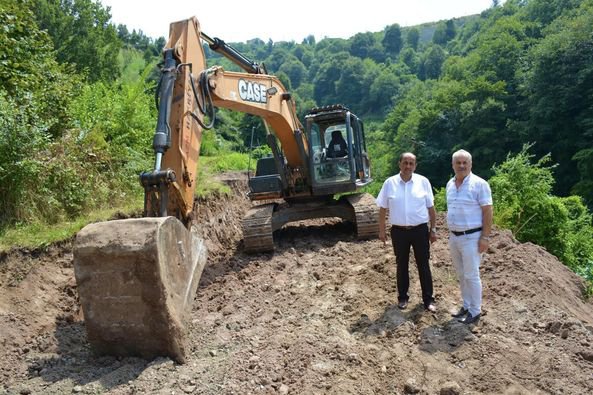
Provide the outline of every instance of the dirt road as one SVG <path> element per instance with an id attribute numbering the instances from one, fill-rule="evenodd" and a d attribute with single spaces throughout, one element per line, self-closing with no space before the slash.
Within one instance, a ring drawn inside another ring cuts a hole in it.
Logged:
<path id="1" fill-rule="evenodd" d="M 393 252 L 379 241 L 355 241 L 352 226 L 335 221 L 308 221 L 284 228 L 276 236 L 276 253 L 247 256 L 241 246 L 240 218 L 250 203 L 244 198 L 244 182 L 230 181 L 236 195 L 201 203 L 198 213 L 210 252 L 209 264 L 204 271 L 189 322 L 192 355 L 186 365 L 177 365 L 167 358 L 154 359 L 95 357 L 89 347 L 77 299 L 70 242 L 52 246 L 43 251 L 13 251 L 0 257 L 0 394 L 70 394 L 396 394 L 411 393 L 434 394 L 578 394 L 593 393 L 593 303 L 582 298 L 583 282 L 541 247 L 516 242 L 507 231 L 496 231 L 481 271 L 484 287 L 484 316 L 478 325 L 469 327 L 454 321 L 449 313 L 459 308 L 459 291 L 447 248 L 447 233 L 441 225 L 431 258 L 438 311 L 434 314 L 423 311 L 417 274 L 412 264 L 410 308 L 402 312 L 396 308 L 395 267 Z"/>

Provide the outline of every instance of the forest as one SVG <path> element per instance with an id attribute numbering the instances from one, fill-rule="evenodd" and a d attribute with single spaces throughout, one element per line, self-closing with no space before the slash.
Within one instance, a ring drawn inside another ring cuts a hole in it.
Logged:
<path id="1" fill-rule="evenodd" d="M 301 117 L 311 107 L 338 103 L 346 105 L 364 120 L 375 181 L 368 191 L 376 194 L 384 179 L 398 171 L 397 158 L 402 151 L 413 151 L 418 157 L 418 172 L 429 178 L 435 188 L 439 210 L 444 210 L 443 187 L 452 175 L 451 153 L 463 147 L 474 155 L 474 172 L 490 181 L 494 193 L 496 224 L 511 229 L 519 240 L 541 244 L 579 274 L 588 279 L 593 293 L 593 60 L 593 0 L 508 0 L 502 4 L 494 0 L 491 7 L 480 14 L 404 28 L 395 23 L 377 32 L 360 32 L 347 39 L 305 37 L 300 43 L 264 41 L 259 38 L 231 44 L 248 57 L 265 66 L 269 73 L 278 76 L 294 97 Z M 110 10 L 94 0 L 0 0 L 0 237 L 14 229 L 57 224 L 88 217 L 92 211 L 136 205 L 142 193 L 137 174 L 152 167 L 152 140 L 156 119 L 155 92 L 164 37 L 154 39 L 111 22 Z M 265 129 L 259 119 L 242 113 L 219 110 L 213 128 L 204 134 L 201 163 L 220 169 L 234 167 L 246 171 L 252 139 L 258 147 L 265 141 Z M 229 71 L 237 68 L 204 46 L 209 65 L 221 65 Z"/>

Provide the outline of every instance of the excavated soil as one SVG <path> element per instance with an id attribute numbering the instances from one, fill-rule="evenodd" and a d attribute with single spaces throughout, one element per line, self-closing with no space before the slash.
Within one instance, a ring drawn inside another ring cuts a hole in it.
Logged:
<path id="1" fill-rule="evenodd" d="M 99 394 L 447 394 L 593 394 L 593 303 L 582 298 L 583 282 L 544 249 L 529 243 L 519 244 L 508 231 L 496 231 L 481 268 L 484 287 L 484 316 L 478 325 L 468 327 L 453 320 L 449 313 L 459 308 L 459 290 L 447 248 L 447 233 L 441 223 L 438 240 L 432 247 L 432 264 L 438 312 L 423 312 L 416 269 L 411 270 L 411 303 L 407 311 L 396 309 L 395 266 L 392 249 L 377 240 L 359 241 L 353 238 L 353 225 L 335 220 L 300 222 L 276 232 L 276 252 L 251 256 L 242 253 L 240 219 L 250 204 L 245 197 L 245 179 L 226 177 L 235 195 L 200 202 L 198 211 L 202 232 L 210 250 L 209 262 L 204 271 L 189 321 L 191 355 L 187 364 L 179 365 L 167 358 L 149 360 L 93 355 L 87 341 L 73 274 L 71 241 L 34 251 L 15 250 L 0 256 L 0 394 Z"/>

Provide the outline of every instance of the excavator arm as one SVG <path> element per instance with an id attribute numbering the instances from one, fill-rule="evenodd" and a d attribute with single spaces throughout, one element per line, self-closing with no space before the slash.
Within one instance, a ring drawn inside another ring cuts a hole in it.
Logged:
<path id="1" fill-rule="evenodd" d="M 197 182 L 197 169 L 203 130 L 213 126 L 216 106 L 261 116 L 271 131 L 269 140 L 277 155 L 277 165 L 289 173 L 289 169 L 303 167 L 307 144 L 296 116 L 294 103 L 279 79 L 265 74 L 264 68 L 246 59 L 221 41 L 201 34 L 197 18 L 171 23 L 169 39 L 163 51 L 163 61 L 157 93 L 158 118 L 153 141 L 155 156 L 154 168 L 141 174 L 140 179 L 145 190 L 144 217 L 89 224 L 77 234 L 73 250 L 75 274 L 89 342 L 96 354 L 137 355 L 149 358 L 166 355 L 182 363 L 187 357 L 186 321 L 206 260 L 205 242 L 199 237 L 193 215 L 194 195 Z M 215 50 L 228 57 L 244 69 L 246 73 L 226 72 L 220 67 L 208 68 L 202 45 L 204 38 Z M 276 139 L 281 145 L 282 157 L 275 143 Z"/>
<path id="2" fill-rule="evenodd" d="M 171 24 L 169 39 L 163 51 L 164 58 L 158 92 L 158 104 L 159 114 L 153 142 L 155 153 L 155 169 L 141 174 L 141 182 L 145 189 L 145 216 L 175 216 L 187 226 L 191 224 L 201 139 L 203 130 L 212 126 L 215 115 L 215 107 L 224 108 L 260 116 L 281 145 L 282 157 L 286 159 L 286 164 L 281 161 L 277 150 L 277 164 L 287 173 L 292 169 L 306 168 L 307 142 L 297 117 L 295 103 L 278 78 L 264 73 L 265 69 L 248 59 L 221 40 L 201 33 L 198 20 L 194 17 Z M 213 50 L 222 54 L 247 72 L 227 72 L 220 66 L 208 68 L 202 44 L 202 39 L 208 43 Z M 287 187 L 291 176 L 282 174 Z"/>

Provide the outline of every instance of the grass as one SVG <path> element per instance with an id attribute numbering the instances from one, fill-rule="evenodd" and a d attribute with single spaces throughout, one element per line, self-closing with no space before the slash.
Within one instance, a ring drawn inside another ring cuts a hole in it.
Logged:
<path id="1" fill-rule="evenodd" d="M 0 233 L 0 252 L 4 252 L 14 247 L 35 249 L 44 248 L 54 243 L 70 239 L 87 224 L 95 222 L 105 221 L 114 217 L 116 213 L 122 212 L 128 215 L 142 211 L 143 207 L 143 197 L 139 196 L 115 207 L 106 207 L 102 209 L 93 211 L 75 219 L 51 225 L 40 223 L 29 223 L 6 229 Z M 248 166 L 248 154 L 233 152 L 216 156 L 201 156 L 199 163 L 197 187 L 195 193 L 198 198 L 205 198 L 212 196 L 230 195 L 232 191 L 228 186 L 214 178 L 214 174 L 226 171 L 245 171 Z M 252 166 L 256 163 L 252 160 Z"/>
<path id="2" fill-rule="evenodd" d="M 111 207 L 93 211 L 85 215 L 72 220 L 50 225 L 42 223 L 30 223 L 7 229 L 0 236 L 0 252 L 6 251 L 13 247 L 31 248 L 32 249 L 44 248 L 53 243 L 69 239 L 74 236 L 77 232 L 89 223 L 104 221 L 108 220 L 114 217 L 117 212 L 132 213 L 137 212 L 142 210 L 143 203 L 141 199 L 137 198 L 129 201 L 118 207 Z"/>
<path id="3" fill-rule="evenodd" d="M 217 173 L 225 171 L 246 171 L 249 164 L 249 157 L 247 153 L 231 152 L 215 156 L 202 156 L 199 161 L 200 165 L 200 168 L 205 168 L 212 173 Z M 252 159 L 251 163 L 252 169 L 255 165 L 255 160 Z"/>

